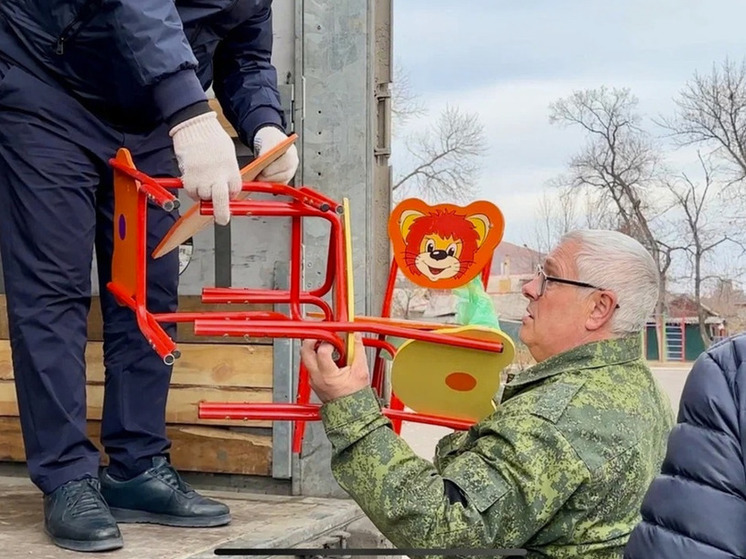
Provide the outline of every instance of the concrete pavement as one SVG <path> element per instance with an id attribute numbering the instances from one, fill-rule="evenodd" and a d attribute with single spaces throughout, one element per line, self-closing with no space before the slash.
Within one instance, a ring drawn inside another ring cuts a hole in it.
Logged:
<path id="1" fill-rule="evenodd" d="M 653 373 L 660 384 L 662 389 L 670 398 L 674 413 L 677 414 L 681 394 L 692 364 L 688 363 L 684 365 L 662 366 L 656 366 L 652 367 Z"/>

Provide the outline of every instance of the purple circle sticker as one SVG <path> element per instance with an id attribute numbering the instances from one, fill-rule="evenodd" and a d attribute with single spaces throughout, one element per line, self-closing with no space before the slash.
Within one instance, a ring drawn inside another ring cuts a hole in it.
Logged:
<path id="1" fill-rule="evenodd" d="M 120 214 L 118 222 L 118 230 L 119 236 L 121 240 L 125 240 L 124 239 L 126 235 L 126 220 L 124 214 Z"/>

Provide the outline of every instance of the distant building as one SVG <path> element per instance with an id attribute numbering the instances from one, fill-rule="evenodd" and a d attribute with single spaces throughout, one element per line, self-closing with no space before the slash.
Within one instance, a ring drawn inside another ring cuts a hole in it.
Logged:
<path id="1" fill-rule="evenodd" d="M 491 276 L 530 275 L 534 274 L 538 265 L 542 262 L 544 255 L 537 251 L 531 249 L 526 246 L 520 246 L 504 241 L 499 244 L 494 253 L 491 268 Z"/>
<path id="2" fill-rule="evenodd" d="M 659 350 L 658 337 L 658 331 L 661 327 L 652 316 L 648 322 L 644 341 L 646 358 L 650 360 L 681 361 L 693 361 L 707 348 L 706 344 L 700 331 L 699 321 L 696 302 L 692 296 L 685 294 L 668 294 L 666 298 L 665 311 L 665 324 L 661 333 L 665 332 L 665 355 Z M 728 335 L 726 319 L 707 306 L 703 305 L 706 316 L 705 322 L 709 337 L 714 341 Z"/>
<path id="3" fill-rule="evenodd" d="M 708 307 L 726 319 L 728 323 L 729 330 L 733 333 L 746 331 L 746 294 L 736 281 L 729 279 L 719 279 L 716 285 L 704 300 Z"/>
<path id="4" fill-rule="evenodd" d="M 521 293 L 522 286 L 534 277 L 537 265 L 541 262 L 543 255 L 526 247 L 503 241 L 496 249 L 491 265 L 487 291 L 494 303 L 502 329 L 517 343 L 519 326 L 527 305 L 527 300 Z M 446 324 L 455 323 L 458 300 L 449 290 L 425 290 L 412 288 L 411 286 L 401 289 L 407 292 L 397 295 L 404 304 L 398 307 L 408 309 L 406 314 L 409 319 L 431 321 Z"/>

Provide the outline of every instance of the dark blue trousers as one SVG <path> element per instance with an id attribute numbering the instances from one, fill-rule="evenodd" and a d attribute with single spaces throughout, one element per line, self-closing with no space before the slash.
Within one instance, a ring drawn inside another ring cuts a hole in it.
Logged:
<path id="1" fill-rule="evenodd" d="M 0 250 L 6 291 L 15 382 L 28 467 L 32 481 L 46 494 L 69 480 L 98 475 L 99 453 L 86 436 L 86 371 L 87 315 L 90 307 L 92 254 L 95 247 L 104 330 L 105 394 L 100 438 L 110 459 L 112 475 L 125 479 L 148 469 L 153 455 L 167 454 L 171 444 L 165 434 L 165 409 L 171 372 L 139 332 L 133 312 L 117 305 L 105 286 L 111 275 L 113 195 L 111 169 L 107 163 L 120 147 L 128 147 L 138 168 L 153 176 L 178 176 L 178 169 L 165 126 L 146 133 L 123 133 L 104 123 L 56 85 L 46 84 L 18 67 L 0 62 Z M 177 310 L 178 258 L 176 251 L 148 264 L 148 306 L 154 313 Z M 149 254 L 179 216 L 154 206 L 148 209 Z M 176 335 L 172 324 L 165 329 L 172 336 Z"/>

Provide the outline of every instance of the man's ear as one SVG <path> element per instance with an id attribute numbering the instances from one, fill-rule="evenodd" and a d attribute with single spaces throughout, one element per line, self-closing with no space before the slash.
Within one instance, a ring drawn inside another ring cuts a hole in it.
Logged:
<path id="1" fill-rule="evenodd" d="M 589 299 L 590 310 L 590 314 L 586 320 L 586 328 L 591 331 L 595 331 L 601 329 L 610 322 L 613 315 L 617 308 L 617 299 L 615 294 L 610 291 L 599 291 L 593 293 Z"/>

